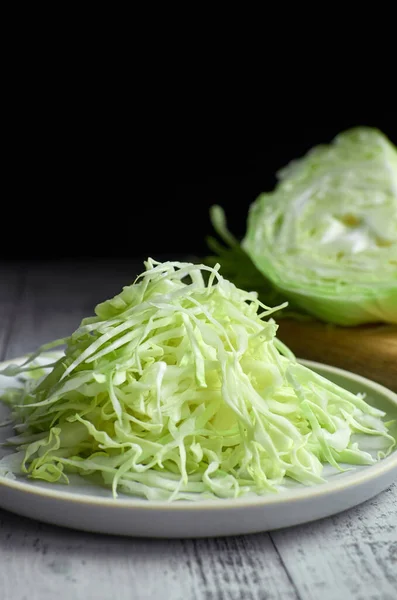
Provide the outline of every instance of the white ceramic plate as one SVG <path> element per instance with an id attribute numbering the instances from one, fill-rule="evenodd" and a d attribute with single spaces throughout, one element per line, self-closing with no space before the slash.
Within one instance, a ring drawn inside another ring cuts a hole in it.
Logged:
<path id="1" fill-rule="evenodd" d="M 390 456 L 371 467 L 357 467 L 345 473 L 330 474 L 326 483 L 310 487 L 294 484 L 286 491 L 274 495 L 245 497 L 236 499 L 218 499 L 195 502 L 181 501 L 173 503 L 157 502 L 126 496 L 113 499 L 110 492 L 86 482 L 77 476 L 69 486 L 35 482 L 21 477 L 14 480 L 0 476 L 0 507 L 18 514 L 57 525 L 95 532 L 122 535 L 152 537 L 179 538 L 246 534 L 286 527 L 315 520 L 335 514 L 357 505 L 373 497 L 384 490 L 397 479 L 397 450 Z M 303 364 L 354 392 L 366 392 L 367 401 L 397 419 L 397 394 L 369 380 L 343 370 L 317 363 L 301 360 Z M 10 378 L 0 377 L 0 391 L 10 384 Z M 0 429 L 0 443 L 10 435 L 10 429 Z M 0 404 L 0 421 L 5 415 L 7 409 Z"/>

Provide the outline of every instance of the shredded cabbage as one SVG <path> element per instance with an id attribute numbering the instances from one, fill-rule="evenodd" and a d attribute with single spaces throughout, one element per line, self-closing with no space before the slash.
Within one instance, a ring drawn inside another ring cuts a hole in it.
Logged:
<path id="1" fill-rule="evenodd" d="M 67 348 L 60 358 L 43 369 L 36 361 L 42 347 L 21 365 L 10 364 L 0 372 L 4 375 L 23 377 L 23 388 L 11 388 L 2 398 L 10 405 L 16 434 L 7 441 L 18 451 L 0 460 L 1 474 L 8 475 L 18 472 L 39 480 L 68 483 L 70 473 L 78 473 L 112 489 L 115 497 L 119 491 L 155 500 L 198 499 L 208 497 L 234 497 L 250 492 L 261 494 L 278 491 L 289 478 L 310 486 L 323 482 L 323 467 L 325 462 L 342 471 L 349 464 L 369 465 L 391 452 L 396 443 L 383 419 L 385 413 L 369 405 L 362 396 L 345 390 L 298 363 L 293 355 L 276 337 L 277 326 L 271 315 L 286 304 L 271 308 L 259 301 L 256 293 L 241 290 L 220 275 L 219 268 L 178 262 L 158 262 L 149 258 L 145 264 L 146 270 L 117 296 L 96 306 L 95 316 L 86 318 L 71 336 L 44 347 L 62 344 Z M 376 440 L 377 455 L 361 449 L 359 435 Z"/>
<path id="2" fill-rule="evenodd" d="M 331 144 L 315 147 L 304 157 L 291 163 L 277 174 L 279 181 L 273 192 L 261 194 L 250 207 L 246 234 L 240 246 L 227 230 L 221 207 L 212 207 L 212 220 L 215 227 L 232 250 L 226 251 L 212 240 L 210 244 L 219 255 L 217 259 L 225 270 L 225 274 L 238 285 L 260 291 L 263 301 L 287 298 L 292 308 L 305 312 L 327 322 L 348 326 L 374 322 L 397 323 L 397 150 L 383 134 L 376 129 L 360 127 L 339 134 Z"/>

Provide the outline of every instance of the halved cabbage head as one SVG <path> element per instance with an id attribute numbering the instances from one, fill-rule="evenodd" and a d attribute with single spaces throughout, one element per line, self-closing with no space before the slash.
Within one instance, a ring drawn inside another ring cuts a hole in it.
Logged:
<path id="1" fill-rule="evenodd" d="M 397 323 L 397 150 L 380 131 L 369 128 L 355 128 L 337 136 L 331 144 L 315 147 L 304 157 L 291 163 L 277 174 L 279 181 L 273 192 L 261 194 L 249 209 L 247 232 L 241 245 L 262 275 L 296 307 L 327 322 L 348 326 L 374 322 Z M 217 207 L 213 212 L 213 221 L 222 236 L 222 218 Z M 256 279 L 252 284 L 253 289 L 259 289 Z"/>

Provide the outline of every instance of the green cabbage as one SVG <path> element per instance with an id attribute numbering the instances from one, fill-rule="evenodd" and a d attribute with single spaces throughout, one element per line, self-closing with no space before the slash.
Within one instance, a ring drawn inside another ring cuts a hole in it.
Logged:
<path id="1" fill-rule="evenodd" d="M 95 316 L 84 319 L 78 329 L 69 337 L 46 346 L 65 344 L 66 349 L 59 359 L 43 368 L 36 361 L 43 347 L 20 365 L 7 365 L 0 374 L 23 378 L 23 386 L 11 388 L 2 398 L 10 405 L 15 432 L 9 443 L 18 451 L 0 460 L 0 470 L 3 475 L 18 472 L 39 480 L 68 483 L 70 473 L 78 473 L 112 489 L 115 497 L 119 491 L 156 500 L 199 499 L 205 497 L 233 497 L 249 492 L 260 494 L 277 491 L 289 478 L 310 486 L 323 482 L 323 465 L 327 463 L 343 471 L 345 463 L 369 465 L 387 455 L 395 445 L 382 412 L 366 403 L 363 396 L 350 393 L 296 362 L 294 356 L 276 337 L 277 325 L 270 315 L 286 305 L 270 308 L 259 301 L 256 294 L 239 289 L 220 275 L 218 267 L 176 262 L 160 263 L 148 258 L 145 271 L 118 295 L 96 306 Z M 364 450 L 360 442 L 360 435 L 375 442 L 377 454 Z"/>
<path id="2" fill-rule="evenodd" d="M 369 128 L 355 128 L 337 136 L 332 144 L 315 147 L 304 157 L 291 163 L 278 173 L 278 183 L 273 192 L 261 194 L 250 207 L 246 234 L 240 246 L 227 230 L 221 207 L 212 207 L 212 220 L 218 232 L 232 249 L 226 250 L 212 240 L 209 245 L 218 253 L 217 257 L 229 278 L 246 289 L 256 289 L 264 301 L 288 299 L 291 307 L 300 312 L 307 313 L 327 322 L 347 326 L 376 322 L 397 323 L 397 150 L 380 131 Z"/>

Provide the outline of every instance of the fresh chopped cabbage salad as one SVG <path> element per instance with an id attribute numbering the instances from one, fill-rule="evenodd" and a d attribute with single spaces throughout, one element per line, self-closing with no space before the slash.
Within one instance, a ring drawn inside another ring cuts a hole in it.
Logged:
<path id="1" fill-rule="evenodd" d="M 0 461 L 0 473 L 5 475 L 19 472 L 39 481 L 68 483 L 68 474 L 77 473 L 111 489 L 115 498 L 119 492 L 156 500 L 194 500 L 213 497 L 232 498 L 251 492 L 259 494 L 276 493 L 287 479 L 310 485 L 322 483 L 325 463 L 343 471 L 349 465 L 370 465 L 388 455 L 396 445 L 381 411 L 367 404 L 363 395 L 350 393 L 297 362 L 293 354 L 276 337 L 277 325 L 272 316 L 287 304 L 269 307 L 260 302 L 256 293 L 241 290 L 222 276 L 219 266 L 178 262 L 159 262 L 149 258 L 141 275 L 115 297 L 95 306 L 95 316 L 84 319 L 78 329 L 66 338 L 40 348 L 21 365 L 11 364 L 2 369 L 1 374 L 23 379 L 23 386 L 8 389 L 1 398 L 10 406 L 15 433 L 8 443 L 17 450 Z M 67 347 L 61 357 L 43 370 L 35 359 L 44 351 L 57 346 Z M 361 447 L 360 440 L 371 437 L 378 451 L 376 456 Z"/>

